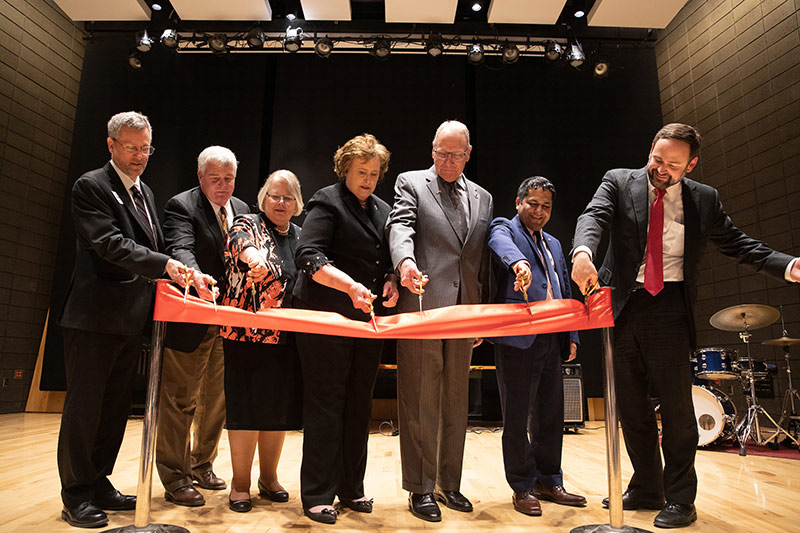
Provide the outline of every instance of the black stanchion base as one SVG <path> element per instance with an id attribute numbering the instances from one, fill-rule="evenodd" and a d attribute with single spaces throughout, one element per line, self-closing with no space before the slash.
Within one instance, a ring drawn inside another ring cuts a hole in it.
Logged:
<path id="1" fill-rule="evenodd" d="M 189 533 L 189 530 L 180 526 L 165 524 L 149 524 L 140 528 L 132 525 L 106 530 L 101 533 Z"/>
<path id="2" fill-rule="evenodd" d="M 571 530 L 570 533 L 650 533 L 649 530 L 642 529 L 624 525 L 620 528 L 613 527 L 609 524 L 595 524 L 593 525 L 580 526 Z"/>

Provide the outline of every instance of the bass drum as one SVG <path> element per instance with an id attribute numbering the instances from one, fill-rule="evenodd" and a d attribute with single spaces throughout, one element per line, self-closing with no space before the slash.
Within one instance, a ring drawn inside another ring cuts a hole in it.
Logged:
<path id="1" fill-rule="evenodd" d="M 706 446 L 716 441 L 729 440 L 733 438 L 737 412 L 734 403 L 722 392 L 717 390 L 695 385 L 692 389 L 692 395 L 699 436 L 698 446 Z"/>

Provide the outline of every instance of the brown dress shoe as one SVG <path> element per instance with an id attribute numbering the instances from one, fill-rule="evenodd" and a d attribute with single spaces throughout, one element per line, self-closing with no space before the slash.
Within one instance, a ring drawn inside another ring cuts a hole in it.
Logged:
<path id="1" fill-rule="evenodd" d="M 581 507 L 587 504 L 585 497 L 566 492 L 563 486 L 557 485 L 550 487 L 545 487 L 539 483 L 537 483 L 532 490 L 533 494 L 540 500 L 550 501 L 562 505 Z"/>
<path id="2" fill-rule="evenodd" d="M 195 483 L 202 488 L 209 490 L 223 490 L 227 488 L 226 482 L 222 479 L 216 476 L 212 470 L 207 470 L 198 476 L 193 474 L 193 478 Z"/>
<path id="3" fill-rule="evenodd" d="M 165 499 L 170 502 L 179 505 L 192 507 L 203 506 L 205 502 L 203 495 L 196 490 L 192 485 L 185 485 L 173 491 L 165 491 Z"/>
<path id="4" fill-rule="evenodd" d="M 513 506 L 515 510 L 521 513 L 532 516 L 541 516 L 542 512 L 539 500 L 529 491 L 525 491 L 520 493 L 514 493 L 512 497 Z"/>

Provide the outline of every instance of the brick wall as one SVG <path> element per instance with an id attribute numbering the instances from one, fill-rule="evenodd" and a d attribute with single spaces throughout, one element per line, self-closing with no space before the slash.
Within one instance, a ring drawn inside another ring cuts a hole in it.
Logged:
<path id="1" fill-rule="evenodd" d="M 0 413 L 23 411 L 35 364 L 49 302 L 61 216 L 84 49 L 81 27 L 70 21 L 51 0 L 0 0 L 0 152 Z M 16 370 L 23 370 L 21 379 L 15 379 Z"/>
<path id="2" fill-rule="evenodd" d="M 664 122 L 684 122 L 697 126 L 704 138 L 699 165 L 691 177 L 718 188 L 723 204 L 735 223 L 751 236 L 765 241 L 773 248 L 796 256 L 800 254 L 800 81 L 800 0 L 690 0 L 660 37 L 656 50 Z M 716 312 L 731 305 L 753 303 L 782 307 L 789 336 L 800 337 L 800 287 L 769 279 L 734 263 L 714 250 L 707 251 L 702 267 L 697 316 L 700 347 L 716 346 L 746 351 L 736 332 L 719 331 L 709 326 L 709 318 Z M 779 323 L 752 332 L 751 353 L 755 358 L 776 364 L 780 372 L 774 382 L 776 399 L 764 399 L 763 404 L 772 415 L 779 414 L 781 397 L 787 384 L 782 350 L 759 344 L 764 340 L 781 336 Z M 743 390 L 737 380 L 720 383 L 721 390 L 734 396 L 740 415 L 745 408 Z M 791 361 L 800 386 L 800 344 L 791 348 Z"/>

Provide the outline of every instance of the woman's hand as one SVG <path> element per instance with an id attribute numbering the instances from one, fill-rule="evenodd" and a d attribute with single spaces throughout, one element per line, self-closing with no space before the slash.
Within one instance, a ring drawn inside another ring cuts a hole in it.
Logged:
<path id="1" fill-rule="evenodd" d="M 382 295 L 384 299 L 382 305 L 387 308 L 395 307 L 399 297 L 399 292 L 395 275 L 389 275 L 384 283 Z"/>
<path id="2" fill-rule="evenodd" d="M 365 286 L 360 283 L 354 282 L 347 291 L 347 293 L 351 298 L 354 308 L 358 309 L 366 313 L 370 313 L 371 303 L 374 298 L 374 296 Z"/>
<path id="3" fill-rule="evenodd" d="M 253 247 L 248 247 L 241 252 L 240 259 L 248 265 L 250 269 L 250 275 L 253 281 L 262 281 L 267 275 L 268 271 L 265 260 L 259 252 Z"/>

